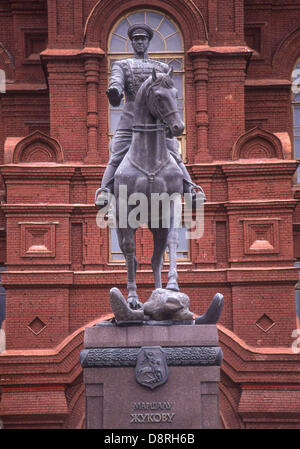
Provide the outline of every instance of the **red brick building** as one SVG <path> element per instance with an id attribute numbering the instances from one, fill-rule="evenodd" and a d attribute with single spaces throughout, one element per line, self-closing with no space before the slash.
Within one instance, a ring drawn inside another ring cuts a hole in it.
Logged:
<path id="1" fill-rule="evenodd" d="M 186 131 L 181 140 L 182 153 L 194 181 L 202 185 L 206 193 L 204 237 L 184 243 L 179 263 L 180 288 L 191 297 L 191 309 L 197 314 L 203 313 L 217 291 L 224 293 L 225 303 L 218 332 L 224 356 L 220 389 L 221 419 L 223 428 L 300 427 L 300 381 L 295 286 L 299 278 L 297 264 L 300 259 L 300 190 L 296 175 L 300 128 L 300 69 L 300 0 L 268 0 L 99 0 L 0 0 L 0 122 L 1 194 L 0 257 L 2 277 L 0 318 L 6 335 L 6 350 L 0 354 L 0 415 L 5 428 L 82 428 L 84 420 L 84 392 L 79 355 L 82 348 L 84 327 L 108 317 L 110 313 L 108 294 L 110 287 L 118 285 L 125 293 L 126 271 L 108 229 L 98 229 L 93 199 L 108 159 L 108 142 L 120 111 L 110 111 L 105 94 L 111 61 L 131 51 L 126 38 L 126 25 L 143 20 L 156 29 L 149 55 L 169 61 L 174 67 Z M 151 268 L 151 239 L 147 229 L 141 229 L 137 235 L 139 267 L 138 282 L 140 297 L 145 300 L 153 288 Z"/>

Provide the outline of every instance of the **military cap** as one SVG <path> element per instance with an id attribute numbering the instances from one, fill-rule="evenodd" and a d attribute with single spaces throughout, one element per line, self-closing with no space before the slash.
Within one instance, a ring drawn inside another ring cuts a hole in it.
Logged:
<path id="1" fill-rule="evenodd" d="M 146 36 L 151 40 L 153 36 L 153 32 L 152 28 L 145 24 L 135 24 L 131 26 L 130 26 L 128 30 L 128 35 L 131 41 L 135 36 Z"/>

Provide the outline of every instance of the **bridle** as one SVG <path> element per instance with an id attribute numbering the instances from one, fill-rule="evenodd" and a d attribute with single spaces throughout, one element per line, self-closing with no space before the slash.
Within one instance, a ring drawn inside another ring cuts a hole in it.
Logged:
<path id="1" fill-rule="evenodd" d="M 176 109 L 169 111 L 166 114 L 162 115 L 158 106 L 157 101 L 155 101 L 155 106 L 159 116 L 158 118 L 163 123 L 150 124 L 142 123 L 144 124 L 133 125 L 132 129 L 133 133 L 140 132 L 150 132 L 165 131 L 167 125 L 164 120 L 171 115 L 178 113 L 178 109 Z M 169 163 L 170 159 L 168 157 L 154 172 L 149 172 L 147 171 L 128 156 L 128 159 L 131 164 L 145 175 L 146 175 L 150 183 L 153 183 L 156 175 Z M 147 92 L 147 99 L 149 96 L 149 94 L 153 87 L 158 85 L 162 83 L 163 79 L 161 79 L 159 83 L 155 82 L 148 87 Z"/>
<path id="2" fill-rule="evenodd" d="M 157 101 L 155 101 L 155 106 L 158 113 L 159 119 L 162 123 L 160 124 L 158 123 L 154 125 L 144 124 L 134 125 L 132 129 L 134 133 L 135 132 L 152 132 L 164 130 L 167 126 L 165 122 L 166 118 L 176 113 L 178 113 L 178 109 L 177 108 L 173 110 L 169 111 L 165 114 L 162 114 L 157 103 Z M 160 83 L 155 82 L 149 86 L 146 93 L 148 99 L 151 90 L 156 86 L 160 84 L 164 81 L 167 81 L 162 78 L 159 82 Z M 171 86 L 166 83 L 169 88 L 173 87 Z M 155 95 L 154 98 L 156 98 Z"/>
<path id="3" fill-rule="evenodd" d="M 132 130 L 134 132 L 149 132 L 164 131 L 166 127 L 167 126 L 163 123 L 149 124 L 144 123 L 146 124 L 143 124 L 133 125 Z"/>

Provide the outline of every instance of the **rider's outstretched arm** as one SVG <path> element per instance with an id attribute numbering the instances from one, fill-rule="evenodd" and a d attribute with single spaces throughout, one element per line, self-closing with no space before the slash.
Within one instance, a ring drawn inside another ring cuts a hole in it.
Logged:
<path id="1" fill-rule="evenodd" d="M 123 93 L 125 84 L 125 80 L 123 68 L 118 61 L 113 64 L 111 71 L 111 75 L 108 90 L 107 89 L 107 94 L 110 104 L 115 107 L 120 105 L 121 101 L 123 97 Z"/>

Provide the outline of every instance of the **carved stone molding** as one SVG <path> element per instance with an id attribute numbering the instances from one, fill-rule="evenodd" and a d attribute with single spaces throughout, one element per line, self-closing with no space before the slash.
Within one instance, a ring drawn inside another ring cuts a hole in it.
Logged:
<path id="1" fill-rule="evenodd" d="M 279 253 L 279 218 L 268 219 L 264 218 L 259 218 L 257 219 L 242 219 L 243 223 L 244 235 L 244 254 L 252 254 Z"/>
<path id="2" fill-rule="evenodd" d="M 17 141 L 11 142 L 11 139 L 9 144 L 5 145 L 4 162 L 6 164 L 14 163 L 15 164 L 22 163 L 43 162 L 62 163 L 64 160 L 62 149 L 58 141 L 45 134 L 40 131 L 36 131 Z M 15 146 L 11 145 L 15 142 Z"/>
<path id="3" fill-rule="evenodd" d="M 199 347 L 162 347 L 165 353 L 168 366 L 208 366 L 215 365 L 220 366 L 222 361 L 222 351 L 220 347 L 216 346 L 201 346 Z M 132 367 L 136 366 L 137 359 L 137 355 L 140 350 L 138 347 L 126 348 L 92 348 L 81 351 L 80 359 L 82 367 L 118 367 L 123 366 L 128 367 Z"/>
<path id="4" fill-rule="evenodd" d="M 234 144 L 232 148 L 232 160 L 245 159 L 266 159 L 273 158 L 284 159 L 282 144 L 279 138 L 274 134 L 257 127 L 250 130 L 244 134 L 240 136 Z"/>
<path id="5" fill-rule="evenodd" d="M 25 222 L 19 223 L 20 229 L 20 253 L 21 257 L 55 257 L 55 241 L 56 225 L 58 225 L 58 222 L 42 222 L 38 223 L 32 222 Z"/>

